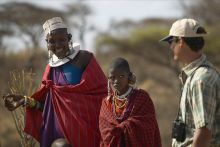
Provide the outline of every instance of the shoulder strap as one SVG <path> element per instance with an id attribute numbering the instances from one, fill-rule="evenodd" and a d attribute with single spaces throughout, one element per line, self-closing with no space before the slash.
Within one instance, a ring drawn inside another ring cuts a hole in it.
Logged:
<path id="1" fill-rule="evenodd" d="M 201 65 L 194 70 L 190 78 L 190 82 L 191 81 L 195 74 L 195 73 L 197 70 L 198 69 L 201 67 L 205 67 L 209 68 L 210 66 L 206 64 L 203 64 Z M 180 112 L 180 108 L 181 98 L 180 98 L 178 111 L 177 115 L 176 120 L 182 118 Z M 192 107 L 190 103 L 189 102 L 188 98 L 186 98 L 185 105 L 186 105 L 187 100 L 192 110 Z M 186 120 L 186 115 L 185 118 Z M 186 121 L 185 120 L 185 122 L 186 122 Z"/>
<path id="2" fill-rule="evenodd" d="M 193 74 L 190 78 L 190 83 L 195 74 L 197 70 L 201 67 L 203 67 L 210 68 L 210 66 L 206 64 L 205 65 L 201 65 L 195 69 L 195 71 L 191 74 Z M 193 108 L 188 98 L 186 98 L 186 104 L 188 102 L 191 108 L 192 111 Z M 213 69 L 217 72 L 218 76 L 219 74 L 219 73 L 215 68 L 211 68 Z M 186 89 L 189 90 L 191 89 Z M 190 95 L 191 97 L 191 92 Z M 189 88 L 189 87 L 188 86 L 188 88 Z"/>

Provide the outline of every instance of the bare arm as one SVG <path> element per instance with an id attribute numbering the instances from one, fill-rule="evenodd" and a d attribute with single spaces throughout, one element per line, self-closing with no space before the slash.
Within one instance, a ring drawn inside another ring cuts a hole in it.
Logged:
<path id="1" fill-rule="evenodd" d="M 193 142 L 193 146 L 191 147 L 208 147 L 210 146 L 211 136 L 211 131 L 204 127 L 197 129 L 196 130 L 194 134 Z"/>

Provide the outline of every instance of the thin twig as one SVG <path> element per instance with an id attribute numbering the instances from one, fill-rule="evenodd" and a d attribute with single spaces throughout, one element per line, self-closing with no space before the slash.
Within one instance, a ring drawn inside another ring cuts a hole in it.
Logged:
<path id="1" fill-rule="evenodd" d="M 33 92 L 35 88 L 33 84 L 33 76 L 32 72 L 28 73 L 23 70 L 21 71 L 14 71 L 10 72 L 10 79 L 9 84 L 10 90 L 12 94 L 16 94 L 29 95 Z M 34 147 L 36 143 L 34 139 L 29 135 L 23 132 L 24 124 L 25 113 L 25 109 L 21 107 L 11 113 L 15 124 L 15 126 L 19 135 L 21 140 L 20 141 L 22 146 L 25 147 Z"/>

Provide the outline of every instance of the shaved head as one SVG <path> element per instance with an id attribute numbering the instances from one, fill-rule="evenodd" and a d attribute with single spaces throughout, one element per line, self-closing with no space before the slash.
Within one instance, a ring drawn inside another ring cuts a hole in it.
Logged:
<path id="1" fill-rule="evenodd" d="M 120 70 L 125 72 L 129 74 L 131 73 L 129 65 L 127 60 L 123 58 L 119 58 L 121 57 L 114 59 L 112 63 L 111 64 L 109 69 L 120 69 Z"/>

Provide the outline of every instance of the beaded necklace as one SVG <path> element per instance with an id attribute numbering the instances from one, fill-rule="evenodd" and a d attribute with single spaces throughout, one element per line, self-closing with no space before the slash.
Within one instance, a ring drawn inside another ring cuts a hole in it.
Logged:
<path id="1" fill-rule="evenodd" d="M 133 88 L 131 87 L 129 87 L 127 91 L 122 95 L 119 96 L 116 94 L 114 94 L 118 96 L 115 98 L 123 99 L 127 99 L 126 98 L 130 93 Z"/>
<path id="2" fill-rule="evenodd" d="M 59 59 L 54 53 L 53 55 L 49 49 L 49 53 L 48 51 L 49 54 L 49 65 L 52 67 L 57 67 L 62 65 L 66 63 L 75 58 L 78 53 L 79 53 L 80 49 L 80 45 L 77 43 L 73 43 L 72 48 L 71 46 L 69 54 L 65 57 L 61 59 Z"/>
<path id="3" fill-rule="evenodd" d="M 119 96 L 116 94 L 114 94 L 112 101 L 113 107 L 112 107 L 114 115 L 116 118 L 117 119 L 122 119 L 123 115 L 118 116 L 116 112 L 116 108 L 119 109 L 123 109 L 126 105 L 128 101 L 127 98 L 130 94 L 133 89 L 134 88 L 130 87 L 129 88 L 126 92 L 126 93 L 120 96 Z M 124 103 L 120 105 L 116 102 L 119 101 L 123 102 Z"/>
<path id="4" fill-rule="evenodd" d="M 120 108 L 124 108 L 124 106 L 125 106 L 127 102 L 127 98 L 123 100 L 119 100 L 118 98 L 114 96 L 113 100 L 114 98 L 114 104 L 117 108 L 122 109 Z M 120 102 L 124 101 L 122 105 L 117 104 L 117 101 L 122 101 Z"/>

